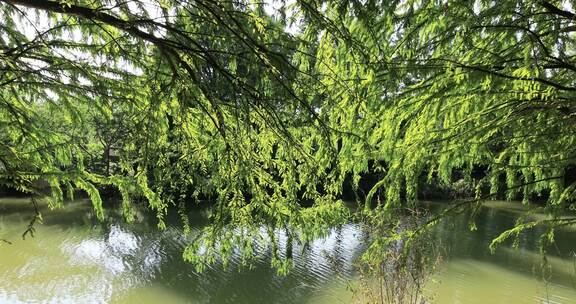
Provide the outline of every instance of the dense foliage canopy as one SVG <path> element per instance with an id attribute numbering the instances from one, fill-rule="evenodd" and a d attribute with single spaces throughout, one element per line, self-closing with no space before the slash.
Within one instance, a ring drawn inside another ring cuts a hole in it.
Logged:
<path id="1" fill-rule="evenodd" d="M 105 217 L 98 189 L 108 184 L 120 191 L 126 216 L 130 221 L 132 204 L 142 198 L 157 213 L 160 227 L 170 205 L 178 206 L 186 228 L 186 204 L 207 197 L 216 199 L 211 225 L 187 250 L 184 256 L 201 266 L 216 260 L 217 252 L 225 257 L 237 245 L 248 262 L 255 242 L 267 241 L 275 252 L 276 229 L 286 229 L 288 237 L 307 241 L 350 219 L 350 213 L 340 199 L 346 184 L 357 190 L 362 177 L 369 173 L 380 177 L 365 197 L 364 215 L 379 223 L 381 217 L 418 199 L 418 187 L 427 182 L 453 183 L 457 175 L 475 187 L 476 200 L 504 193 L 510 199 L 548 192 L 546 207 L 554 216 L 538 223 L 526 219 L 496 242 L 537 224 L 555 226 L 575 223 L 574 217 L 562 217 L 576 195 L 576 184 L 566 176 L 575 162 L 576 23 L 571 1 L 429 1 L 425 0 L 381 1 L 302 0 L 270 2 L 203 0 L 178 1 L 166 0 L 129 1 L 99 0 L 1 0 L 0 5 L 0 184 L 32 193 L 38 192 L 36 180 L 50 183 L 52 206 L 62 205 L 65 190 L 83 189 L 89 194 L 99 218 Z M 472 200 L 451 207 L 450 213 L 477 204 Z M 287 267 L 278 253 L 272 264 Z M 271 227 L 264 235 L 260 227 Z"/>

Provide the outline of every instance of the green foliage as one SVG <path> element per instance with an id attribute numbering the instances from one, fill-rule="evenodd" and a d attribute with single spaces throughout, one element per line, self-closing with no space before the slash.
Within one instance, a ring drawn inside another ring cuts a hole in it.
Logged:
<path id="1" fill-rule="evenodd" d="M 267 243 L 274 254 L 273 265 L 286 272 L 291 262 L 279 253 L 275 241 L 280 230 L 306 242 L 351 219 L 351 214 L 339 198 L 348 179 L 357 190 L 363 173 L 378 173 L 382 178 L 367 194 L 363 216 L 378 221 L 388 220 L 395 209 L 416 205 L 421 177 L 452 184 L 456 172 L 476 186 L 476 200 L 504 193 L 509 200 L 549 192 L 545 209 L 553 215 L 549 222 L 524 222 L 495 240 L 494 245 L 537 224 L 564 225 L 558 216 L 574 203 L 576 184 L 565 183 L 565 172 L 575 165 L 574 102 L 576 87 L 573 13 L 557 1 L 375 1 L 297 1 L 268 16 L 264 5 L 245 1 L 94 1 L 42 1 L 2 0 L 0 10 L 0 184 L 38 195 L 38 181 L 49 182 L 52 208 L 62 206 L 65 187 L 70 198 L 75 187 L 89 194 L 98 218 L 104 217 L 99 188 L 110 185 L 120 192 L 125 218 L 132 219 L 131 205 L 142 202 L 157 213 L 160 229 L 171 206 L 176 206 L 187 230 L 186 203 L 215 199 L 210 227 L 184 251 L 184 257 L 202 268 L 239 250 L 248 265 L 257 242 Z M 289 34 L 290 19 L 298 20 L 295 34 Z M 485 176 L 478 178 L 472 173 L 478 168 L 487 168 Z M 449 210 L 478 207 L 470 201 Z M 264 234 L 260 227 L 271 227 Z"/>
<path id="2" fill-rule="evenodd" d="M 553 215 L 551 222 L 523 222 L 494 241 L 494 245 L 524 229 L 555 221 L 573 203 L 574 181 L 565 178 L 566 171 L 574 167 L 574 97 L 575 87 L 573 11 L 560 2 L 534 1 L 368 1 L 363 5 L 342 1 L 328 1 L 324 9 L 308 7 L 307 12 L 314 20 L 310 24 L 319 24 L 318 13 L 323 21 L 335 28 L 320 32 L 317 70 L 326 76 L 321 79 L 332 101 L 326 102 L 327 124 L 335 129 L 347 125 L 346 130 L 358 135 L 343 137 L 344 146 L 353 146 L 362 158 L 374 159 L 384 163 L 385 175 L 367 195 L 366 206 L 370 206 L 376 193 L 383 193 L 383 199 L 377 208 L 388 210 L 404 207 L 404 201 L 415 202 L 420 175 L 437 176 L 443 183 L 452 183 L 455 173 L 463 174 L 465 179 L 478 185 L 476 199 L 449 209 L 455 213 L 479 200 L 494 197 L 503 192 L 509 200 L 522 195 L 526 203 L 532 195 L 549 194 L 545 209 Z M 485 177 L 473 177 L 474 168 L 487 168 Z M 367 207 L 368 214 L 381 216 Z M 428 224 L 434 224 L 438 218 L 432 218 Z M 343 171 L 355 172 L 350 166 Z M 360 168 L 365 171 L 377 168 Z"/>

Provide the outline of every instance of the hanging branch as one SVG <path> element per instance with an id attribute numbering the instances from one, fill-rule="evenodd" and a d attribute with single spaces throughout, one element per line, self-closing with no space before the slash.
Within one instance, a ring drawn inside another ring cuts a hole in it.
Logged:
<path id="1" fill-rule="evenodd" d="M 34 209 L 34 216 L 27 226 L 27 228 L 22 235 L 22 239 L 25 240 L 25 239 L 28 234 L 32 237 L 34 237 L 34 233 L 36 232 L 35 225 L 38 222 L 42 223 L 42 218 L 40 213 L 36 199 L 32 196 L 31 199 L 31 204 L 33 205 Z"/>

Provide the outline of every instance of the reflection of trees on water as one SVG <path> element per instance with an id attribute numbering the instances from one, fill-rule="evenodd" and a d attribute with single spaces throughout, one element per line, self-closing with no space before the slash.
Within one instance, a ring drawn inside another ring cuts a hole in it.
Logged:
<path id="1" fill-rule="evenodd" d="M 286 256 L 292 256 L 295 268 L 285 277 L 277 275 L 276 271 L 270 267 L 270 252 L 263 246 L 258 246 L 258 255 L 253 268 L 241 267 L 241 256 L 234 256 L 229 269 L 223 269 L 221 265 L 214 265 L 203 273 L 197 273 L 192 265 L 182 261 L 182 251 L 188 240 L 181 234 L 179 218 L 168 216 L 166 230 L 158 230 L 154 214 L 139 211 L 136 223 L 127 223 L 111 208 L 107 213 L 109 217 L 102 223 L 94 218 L 89 204 L 79 202 L 62 210 L 46 213 L 44 222 L 38 236 L 29 242 L 50 240 L 57 243 L 43 245 L 42 250 L 58 250 L 54 261 L 60 261 L 64 256 L 64 262 L 60 264 L 63 272 L 82 271 L 72 284 L 69 280 L 55 275 L 49 285 L 59 292 L 54 297 L 65 296 L 92 301 L 106 301 L 142 287 L 159 286 L 192 301 L 203 303 L 302 303 L 320 291 L 326 291 L 327 284 L 351 277 L 354 272 L 354 263 L 369 242 L 370 235 L 357 225 L 349 224 L 334 228 L 324 239 L 316 240 L 305 246 L 295 237 L 290 239 L 283 229 L 276 231 L 280 250 Z M 503 268 L 532 275 L 533 267 L 542 261 L 535 244 L 542 230 L 527 231 L 519 240 L 519 250 L 506 249 L 505 245 L 492 256 L 488 249 L 489 241 L 503 230 L 513 226 L 517 217 L 515 213 L 493 208 L 484 208 L 476 217 L 477 231 L 469 232 L 467 215 L 456 216 L 440 223 L 433 234 L 433 242 L 440 247 L 450 248 L 446 257 L 453 260 L 466 259 L 485 261 Z M 553 267 L 552 281 L 573 287 L 574 267 L 556 256 L 567 257 L 573 247 L 571 231 L 557 230 L 556 235 L 558 251 L 551 251 L 549 260 Z M 190 217 L 194 234 L 198 232 L 206 222 L 205 216 L 195 211 Z M 33 271 L 54 271 L 45 264 L 29 261 Z M 29 215 L 28 210 L 23 210 L 21 218 Z M 5 227 L 11 230 L 18 230 L 13 227 Z"/>
<path id="2" fill-rule="evenodd" d="M 277 230 L 278 246 L 285 256 L 292 256 L 294 263 L 294 267 L 287 276 L 279 276 L 270 264 L 270 251 L 263 246 L 258 246 L 258 258 L 252 268 L 242 267 L 240 256 L 233 256 L 229 268 L 225 269 L 218 264 L 208 268 L 202 273 L 197 273 L 192 265 L 183 261 L 182 254 L 186 241 L 181 235 L 180 224 L 176 219 L 168 219 L 168 229 L 161 231 L 155 227 L 153 216 L 140 214 L 141 223 L 127 224 L 119 217 L 110 217 L 107 222 L 98 224 L 98 228 L 90 238 L 83 239 L 66 252 L 74 265 L 97 265 L 102 268 L 101 277 L 113 282 L 114 293 L 121 294 L 135 288 L 155 284 L 169 289 L 185 298 L 202 303 L 300 303 L 332 281 L 350 277 L 353 273 L 355 261 L 362 252 L 367 236 L 356 224 L 349 224 L 333 229 L 326 238 L 316 240 L 305 246 L 289 236 L 282 230 Z M 192 228 L 197 234 L 201 227 L 197 226 Z"/>
<path id="3" fill-rule="evenodd" d="M 533 276 L 542 277 L 541 269 L 543 258 L 538 247 L 540 236 L 545 232 L 543 227 L 536 227 L 520 234 L 516 243 L 519 248 L 512 248 L 512 240 L 503 244 L 492 254 L 489 249 L 490 242 L 504 231 L 513 227 L 518 219 L 517 213 L 504 209 L 483 207 L 475 219 L 477 230 L 471 232 L 469 228 L 470 220 L 468 213 L 452 217 L 439 223 L 434 232 L 434 242 L 441 245 L 446 250 L 446 258 L 449 260 L 468 259 L 482 261 L 499 266 L 505 269 Z M 556 230 L 555 235 L 556 242 L 547 252 L 548 262 L 552 268 L 552 277 L 549 278 L 551 282 L 568 285 L 572 279 L 574 272 L 566 270 L 563 260 L 567 259 L 573 246 L 568 231 Z"/>

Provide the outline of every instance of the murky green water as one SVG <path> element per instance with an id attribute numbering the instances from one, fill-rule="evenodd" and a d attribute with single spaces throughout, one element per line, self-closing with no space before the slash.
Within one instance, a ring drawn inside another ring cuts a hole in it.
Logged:
<path id="1" fill-rule="evenodd" d="M 500 232 L 513 226 L 520 213 L 528 208 L 519 203 L 501 202 L 488 202 L 477 218 L 478 230 L 473 232 L 465 229 L 468 223 L 468 217 L 460 216 L 441 224 L 435 234 L 436 242 L 447 248 L 447 259 L 441 269 L 429 286 L 432 291 L 435 303 L 496 303 L 576 303 L 576 259 L 574 255 L 576 248 L 576 229 L 555 230 L 556 244 L 548 252 L 546 258 L 551 274 L 546 281 L 542 279 L 543 258 L 536 246 L 543 229 L 536 229 L 521 235 L 518 249 L 512 249 L 508 246 L 502 246 L 492 255 L 488 248 L 488 244 Z"/>
<path id="2" fill-rule="evenodd" d="M 90 204 L 85 201 L 70 202 L 66 209 L 48 212 L 44 211 L 44 223 L 37 226 L 36 237 L 22 240 L 21 235 L 32 215 L 31 207 L 24 200 L 0 199 L 0 238 L 11 241 L 12 245 L 0 244 L 0 303 L 346 303 L 350 303 L 352 294 L 345 286 L 354 283 L 354 262 L 364 249 L 368 236 L 353 223 L 334 230 L 328 238 L 316 241 L 307 251 L 294 250 L 295 267 L 287 277 L 279 276 L 271 269 L 267 252 L 261 252 L 261 257 L 252 269 L 241 269 L 234 262 L 229 270 L 215 267 L 200 274 L 196 273 L 192 266 L 182 261 L 181 254 L 185 242 L 179 233 L 177 219 L 169 220 L 175 224 L 164 231 L 157 230 L 151 217 L 141 213 L 136 223 L 128 224 L 113 218 L 105 223 L 98 222 L 92 214 Z M 534 277 L 534 272 L 541 263 L 541 258 L 534 246 L 538 231 L 523 235 L 519 250 L 503 248 L 492 256 L 487 249 L 487 243 L 498 231 L 512 225 L 517 217 L 519 205 L 492 204 L 490 208 L 485 208 L 478 217 L 478 231 L 468 232 L 466 217 L 460 217 L 439 226 L 435 235 L 435 241 L 446 249 L 446 260 L 427 288 L 435 303 L 576 303 L 576 263 L 573 257 L 576 246 L 576 230 L 557 231 L 557 247 L 550 251 L 548 258 L 553 274 L 547 283 Z M 205 225 L 205 217 L 196 211 L 191 218 L 196 230 Z"/>

